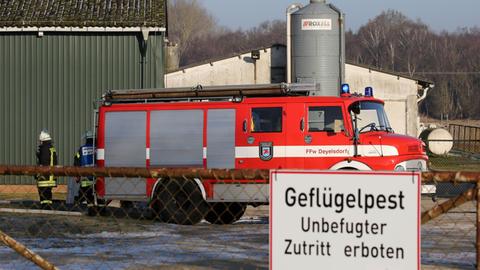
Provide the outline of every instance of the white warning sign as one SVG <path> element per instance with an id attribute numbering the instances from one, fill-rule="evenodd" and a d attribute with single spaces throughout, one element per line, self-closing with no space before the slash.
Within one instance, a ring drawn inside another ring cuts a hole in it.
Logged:
<path id="1" fill-rule="evenodd" d="M 420 174 L 409 172 L 336 172 L 284 171 L 271 171 L 270 186 L 270 269 L 320 269 L 363 269 L 420 269 Z"/>

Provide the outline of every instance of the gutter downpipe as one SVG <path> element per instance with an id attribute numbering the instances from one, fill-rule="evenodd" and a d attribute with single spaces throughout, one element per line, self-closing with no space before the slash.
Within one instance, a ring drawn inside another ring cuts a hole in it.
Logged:
<path id="1" fill-rule="evenodd" d="M 333 10 L 337 12 L 339 16 L 339 24 L 340 32 L 339 41 L 340 51 L 339 76 L 339 82 L 338 87 L 340 87 L 345 81 L 345 53 L 346 55 L 345 48 L 345 14 L 338 8 L 332 4 L 329 4 L 329 7 Z"/>
<path id="2" fill-rule="evenodd" d="M 434 88 L 436 86 L 433 84 L 429 84 L 429 86 L 425 88 L 424 89 L 423 94 L 421 96 L 417 96 L 417 104 L 418 104 L 426 98 L 427 96 L 428 91 Z"/>
<path id="3" fill-rule="evenodd" d="M 148 28 L 142 28 L 141 31 L 141 37 L 139 40 L 141 59 L 141 68 L 140 72 L 141 78 L 141 89 L 144 89 L 145 87 L 146 75 L 145 77 L 146 64 L 147 44 L 149 36 L 150 29 Z"/>
<path id="4" fill-rule="evenodd" d="M 346 56 L 345 43 L 345 15 L 339 9 L 338 11 L 340 14 L 340 25 L 341 29 L 340 40 L 340 48 L 341 52 L 340 67 L 340 79 L 339 77 L 340 82 L 339 87 L 345 82 L 345 65 L 346 59 L 345 61 Z"/>
<path id="5" fill-rule="evenodd" d="M 287 61 L 286 65 L 287 71 L 286 81 L 289 85 L 292 81 L 292 44 L 291 38 L 292 40 L 291 27 L 291 14 L 300 9 L 304 7 L 302 6 L 304 5 L 297 3 L 289 5 L 286 10 L 287 18 Z"/>

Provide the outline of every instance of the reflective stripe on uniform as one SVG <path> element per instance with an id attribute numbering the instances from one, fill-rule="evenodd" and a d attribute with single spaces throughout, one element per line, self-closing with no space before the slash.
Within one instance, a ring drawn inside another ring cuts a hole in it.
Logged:
<path id="1" fill-rule="evenodd" d="M 53 201 L 49 200 L 43 200 L 39 203 L 42 204 L 53 204 Z"/>
<path id="2" fill-rule="evenodd" d="M 43 177 L 39 177 L 39 179 L 45 179 L 43 180 L 38 180 L 37 185 L 39 187 L 54 187 L 56 186 L 56 182 L 55 179 L 51 179 L 52 177 L 51 175 L 48 180 Z"/>
<path id="3" fill-rule="evenodd" d="M 49 149 L 50 153 L 50 166 L 54 166 L 54 155 L 56 152 L 55 148 L 54 147 L 50 147 Z"/>
<path id="4" fill-rule="evenodd" d="M 82 178 L 81 181 L 80 186 L 83 187 L 88 187 L 93 185 L 93 181 L 87 178 Z"/>
<path id="5" fill-rule="evenodd" d="M 54 167 L 54 158 L 56 151 L 54 147 L 52 147 L 48 150 L 50 150 L 50 166 Z M 49 177 L 49 181 L 48 181 L 49 183 L 53 182 L 55 184 L 52 186 L 56 186 L 54 175 L 50 175 Z"/>
<path id="6" fill-rule="evenodd" d="M 37 179 L 37 187 L 55 187 L 57 186 L 55 177 L 53 176 L 55 175 L 50 175 L 48 179 L 48 180 L 43 176 L 39 176 Z M 50 166 L 53 167 L 54 165 L 54 159 L 56 151 L 54 147 L 50 147 L 52 148 L 49 148 L 50 154 Z"/>

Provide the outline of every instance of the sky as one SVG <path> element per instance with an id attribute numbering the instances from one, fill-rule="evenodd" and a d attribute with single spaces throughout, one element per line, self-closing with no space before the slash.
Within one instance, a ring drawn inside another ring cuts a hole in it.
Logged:
<path id="1" fill-rule="evenodd" d="M 411 19 L 415 20 L 419 19 L 430 27 L 434 31 L 439 32 L 446 30 L 451 32 L 463 27 L 467 27 L 480 26 L 480 0 L 369 0 L 326 0 L 330 3 L 341 9 L 346 15 L 346 30 L 350 29 L 354 31 L 385 10 L 392 9 L 399 11 Z M 246 29 L 256 26 L 263 21 L 276 19 L 285 20 L 285 11 L 288 6 L 293 3 L 300 3 L 304 5 L 308 4 L 309 0 L 198 0 L 217 20 L 220 25 L 235 29 L 239 28 Z"/>

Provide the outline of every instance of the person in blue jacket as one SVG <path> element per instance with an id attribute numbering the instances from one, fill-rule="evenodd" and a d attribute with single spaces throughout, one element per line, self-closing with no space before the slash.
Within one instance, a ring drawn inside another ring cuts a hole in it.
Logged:
<path id="1" fill-rule="evenodd" d="M 74 160 L 74 166 L 89 167 L 95 166 L 94 149 L 94 139 L 93 132 L 87 131 L 84 136 L 85 144 L 80 147 L 75 155 Z M 79 177 L 75 180 L 80 184 L 79 194 L 79 198 L 77 203 L 81 203 L 86 201 L 89 208 L 94 206 L 94 196 L 93 192 L 94 184 L 94 179 L 93 175 L 88 177 Z"/>

